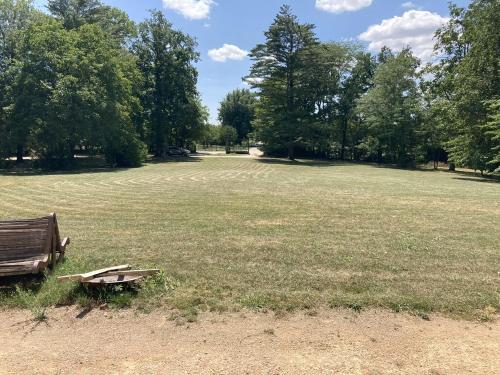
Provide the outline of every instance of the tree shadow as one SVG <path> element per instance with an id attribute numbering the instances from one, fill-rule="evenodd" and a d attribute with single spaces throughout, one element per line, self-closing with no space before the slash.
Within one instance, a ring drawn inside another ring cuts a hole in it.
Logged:
<path id="1" fill-rule="evenodd" d="M 195 156 L 189 156 L 185 157 L 178 157 L 156 158 L 152 158 L 145 162 L 145 165 L 152 164 L 152 165 L 161 164 L 183 163 L 193 163 L 200 162 L 204 159 L 203 158 Z"/>
<path id="2" fill-rule="evenodd" d="M 494 177 L 482 177 L 479 176 L 475 177 L 453 177 L 454 180 L 468 181 L 484 183 L 495 184 L 500 184 L 500 180 Z"/>
<path id="3" fill-rule="evenodd" d="M 98 173 L 114 173 L 131 169 L 127 167 L 114 167 L 106 163 L 103 157 L 96 156 L 82 157 L 81 155 L 76 157 L 75 161 L 66 167 L 60 168 L 56 167 L 52 169 L 42 167 L 36 162 L 25 160 L 22 164 L 10 163 L 6 164 L 6 168 L 0 168 L 0 176 L 29 176 L 72 175 Z"/>
<path id="4" fill-rule="evenodd" d="M 281 158 L 260 157 L 255 159 L 256 160 L 261 163 L 275 165 L 301 166 L 310 167 L 324 167 L 341 166 L 343 163 L 329 161 L 327 160 L 322 160 L 300 159 L 292 160 Z"/>
<path id="5" fill-rule="evenodd" d="M 124 168 L 102 167 L 97 167 L 95 168 L 82 168 L 66 170 L 55 170 L 55 171 L 36 169 L 25 169 L 5 170 L 0 170 L 0 176 L 18 176 L 22 177 L 27 176 L 48 176 L 71 175 L 87 174 L 104 173 L 115 173 L 125 171 L 131 168 Z"/>
<path id="6" fill-rule="evenodd" d="M 48 170 L 37 168 L 35 168 L 28 164 L 26 166 L 16 167 L 4 169 L 0 169 L 0 176 L 55 176 L 88 174 L 105 173 L 116 173 L 138 168 L 128 167 L 113 167 L 104 163 L 99 165 L 91 166 L 84 164 L 80 164 L 70 169 L 56 170 Z M 170 157 L 165 159 L 157 158 L 149 158 L 143 165 L 154 164 L 185 163 L 192 162 L 199 162 L 203 160 L 202 158 L 193 156 L 187 157 Z"/>

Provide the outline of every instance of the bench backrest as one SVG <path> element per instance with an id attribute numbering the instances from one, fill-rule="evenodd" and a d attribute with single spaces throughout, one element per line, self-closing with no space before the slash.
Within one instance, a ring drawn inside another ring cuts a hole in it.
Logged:
<path id="1" fill-rule="evenodd" d="M 8 221 L 0 221 L 0 261 L 21 261 L 35 258 L 50 252 L 51 248 L 54 218 L 53 216 L 30 220 Z"/>

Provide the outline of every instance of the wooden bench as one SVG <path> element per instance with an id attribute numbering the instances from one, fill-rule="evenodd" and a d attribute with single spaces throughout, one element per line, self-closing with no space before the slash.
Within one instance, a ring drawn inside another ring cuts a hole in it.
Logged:
<path id="1" fill-rule="evenodd" d="M 64 238 L 61 242 L 56 216 L 53 212 L 50 216 L 29 220 L 0 221 L 0 276 L 8 276 L 32 274 L 36 274 L 42 272 L 50 266 L 54 268 L 57 262 L 63 259 L 66 247 L 70 242 L 70 238 Z"/>

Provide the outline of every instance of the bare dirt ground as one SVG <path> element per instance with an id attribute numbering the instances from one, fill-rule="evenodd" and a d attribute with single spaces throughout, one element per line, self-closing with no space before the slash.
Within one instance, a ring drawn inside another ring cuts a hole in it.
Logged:
<path id="1" fill-rule="evenodd" d="M 45 323 L 34 323 L 29 311 L 0 311 L 0 374 L 331 374 L 482 374 L 500 374 L 500 322 L 479 323 L 453 320 L 437 316 L 428 321 L 413 316 L 382 311 L 369 311 L 359 314 L 349 311 L 322 311 L 316 316 L 307 316 L 300 313 L 278 318 L 271 314 L 240 313 L 202 315 L 198 322 L 181 324 L 168 319 L 169 313 L 156 312 L 145 315 L 129 311 L 92 311 L 86 314 L 75 308 L 63 308 L 48 311 L 49 320 Z"/>

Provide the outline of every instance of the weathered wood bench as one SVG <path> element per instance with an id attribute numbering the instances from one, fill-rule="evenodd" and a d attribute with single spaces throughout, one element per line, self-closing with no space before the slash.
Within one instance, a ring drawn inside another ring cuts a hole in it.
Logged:
<path id="1" fill-rule="evenodd" d="M 0 276 L 8 276 L 32 274 L 36 274 L 42 272 L 50 266 L 54 268 L 57 262 L 61 260 L 64 256 L 66 247 L 70 242 L 70 238 L 64 238 L 61 242 L 56 216 L 53 212 L 50 216 L 30 220 L 0 221 Z"/>

